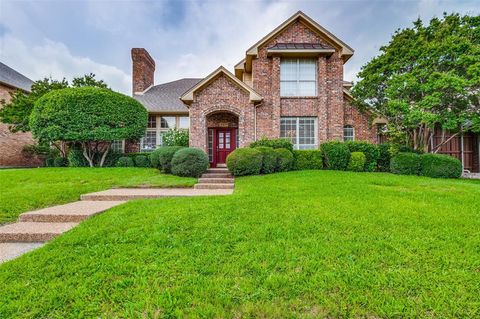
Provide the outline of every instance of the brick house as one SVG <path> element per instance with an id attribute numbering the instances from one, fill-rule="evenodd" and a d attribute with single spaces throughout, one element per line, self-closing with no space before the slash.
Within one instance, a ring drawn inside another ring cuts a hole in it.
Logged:
<path id="1" fill-rule="evenodd" d="M 352 105 L 349 90 L 351 84 L 343 80 L 343 66 L 354 53 L 353 49 L 306 15 L 299 11 L 247 50 L 245 58 L 236 65 L 233 73 L 221 66 L 203 79 L 184 79 L 154 86 L 155 62 L 144 48 L 132 48 L 133 73 L 133 96 L 145 106 L 150 114 L 146 136 L 138 143 L 128 143 L 117 146 L 127 151 L 150 150 L 162 144 L 162 133 L 173 127 L 190 129 L 190 146 L 203 149 L 209 156 L 212 167 L 224 163 L 227 155 L 235 148 L 248 146 L 252 142 L 263 137 L 274 138 L 282 137 L 291 139 L 296 149 L 316 149 L 320 143 L 329 140 L 357 140 L 377 141 L 377 129 L 375 124 L 369 123 L 369 117 Z"/>
<path id="2" fill-rule="evenodd" d="M 23 152 L 23 148 L 27 145 L 35 144 L 30 132 L 23 132 L 13 133 L 9 130 L 8 125 L 0 122 L 0 167 L 32 167 L 41 166 L 42 164 L 40 160 L 27 155 Z M 8 103 L 11 99 L 10 93 L 19 90 L 29 93 L 33 81 L 6 65 L 0 62 L 0 99 Z"/>

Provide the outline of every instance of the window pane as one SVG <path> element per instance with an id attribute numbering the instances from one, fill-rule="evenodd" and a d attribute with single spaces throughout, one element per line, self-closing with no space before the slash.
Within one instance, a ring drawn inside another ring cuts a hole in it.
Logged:
<path id="1" fill-rule="evenodd" d="M 316 96 L 316 85 L 317 81 L 316 76 L 316 59 L 282 59 L 280 66 L 280 92 L 281 96 Z"/>
<path id="2" fill-rule="evenodd" d="M 316 127 L 317 119 L 314 117 L 282 117 L 280 125 L 280 137 L 285 138 L 289 138 L 294 145 L 295 149 L 317 149 L 317 132 Z"/>
<path id="3" fill-rule="evenodd" d="M 315 96 L 316 94 L 316 82 L 299 82 L 298 91 L 298 96 Z"/>
<path id="4" fill-rule="evenodd" d="M 149 115 L 148 120 L 148 126 L 146 127 L 151 128 L 156 128 L 156 118 L 158 118 L 154 115 Z"/>
<path id="5" fill-rule="evenodd" d="M 299 75 L 298 79 L 301 81 L 315 81 L 316 79 L 316 61 L 312 59 L 302 59 L 300 60 L 299 61 Z"/>
<path id="6" fill-rule="evenodd" d="M 354 128 L 351 126 L 345 126 L 344 129 L 344 141 L 353 141 L 354 139 Z"/>
<path id="7" fill-rule="evenodd" d="M 280 80 L 283 81 L 296 81 L 297 79 L 297 59 L 283 59 L 281 60 L 280 69 Z"/>
<path id="8" fill-rule="evenodd" d="M 296 144 L 296 138 L 297 134 L 296 129 L 296 118 L 283 117 L 282 119 L 281 117 L 280 136 L 282 138 L 286 138 L 290 140 L 294 144 Z"/>
<path id="9" fill-rule="evenodd" d="M 180 118 L 179 116 L 179 128 L 182 129 L 189 129 L 190 123 L 189 117 L 185 116 L 181 116 Z"/>
<path id="10" fill-rule="evenodd" d="M 213 162 L 213 129 L 209 129 L 208 132 L 208 152 L 209 162 Z"/>
<path id="11" fill-rule="evenodd" d="M 113 140 L 110 147 L 113 151 L 122 153 L 124 152 L 123 145 L 123 140 L 115 140 L 114 142 Z"/>
<path id="12" fill-rule="evenodd" d="M 281 82 L 280 85 L 280 92 L 281 96 L 296 96 L 297 94 L 297 82 L 288 81 L 286 82 Z"/>
<path id="13" fill-rule="evenodd" d="M 146 133 L 144 137 L 142 139 L 142 143 L 141 143 L 143 152 L 144 151 L 150 151 L 156 149 L 157 144 L 156 131 L 146 131 Z"/>
<path id="14" fill-rule="evenodd" d="M 161 119 L 161 128 L 174 128 L 176 127 L 175 122 L 175 117 L 173 116 L 162 116 Z"/>

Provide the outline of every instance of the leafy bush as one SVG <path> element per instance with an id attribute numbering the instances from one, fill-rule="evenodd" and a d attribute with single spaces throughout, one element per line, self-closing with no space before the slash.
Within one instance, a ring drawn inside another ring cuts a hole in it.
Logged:
<path id="1" fill-rule="evenodd" d="M 450 156 L 437 154 L 424 154 L 420 156 L 421 167 L 420 170 L 420 175 L 425 176 L 436 178 L 457 178 L 461 177 L 463 170 L 461 161 L 457 159 Z"/>
<path id="2" fill-rule="evenodd" d="M 292 170 L 294 162 L 294 158 L 293 153 L 289 150 L 285 148 L 278 148 L 273 150 L 277 153 L 277 162 L 276 171 L 280 172 Z"/>
<path id="3" fill-rule="evenodd" d="M 153 151 L 150 155 L 150 160 L 152 167 L 157 168 L 164 173 L 171 173 L 171 163 L 175 153 L 185 147 L 179 146 L 163 146 Z"/>
<path id="4" fill-rule="evenodd" d="M 371 172 L 377 170 L 377 163 L 379 156 L 379 150 L 377 145 L 364 141 L 350 141 L 346 143 L 348 148 L 350 152 L 361 152 L 365 155 L 366 161 L 365 159 L 365 164 L 364 171 Z"/>
<path id="5" fill-rule="evenodd" d="M 255 148 L 239 148 L 231 152 L 227 157 L 227 166 L 230 172 L 235 176 L 251 175 L 255 175 L 260 174 L 262 166 L 262 159 L 263 157 L 261 152 Z"/>
<path id="6" fill-rule="evenodd" d="M 151 164 L 149 159 L 150 158 L 145 155 L 138 155 L 134 157 L 133 156 L 134 162 L 136 167 L 151 167 Z"/>
<path id="7" fill-rule="evenodd" d="M 189 131 L 184 129 L 171 129 L 164 133 L 162 138 L 164 147 L 165 146 L 179 146 L 188 147 L 189 145 Z"/>
<path id="8" fill-rule="evenodd" d="M 321 144 L 321 151 L 324 165 L 326 169 L 335 170 L 346 170 L 348 166 L 350 158 L 350 152 L 348 146 L 344 143 L 337 141 L 332 141 Z"/>
<path id="9" fill-rule="evenodd" d="M 37 144 L 25 145 L 22 149 L 22 154 L 26 156 L 27 157 L 32 157 L 37 156 L 45 158 L 47 157 L 54 158 L 61 155 L 58 149 L 50 147 L 51 146 L 45 143 L 44 143 L 42 144 Z"/>
<path id="10" fill-rule="evenodd" d="M 263 174 L 267 174 L 275 172 L 275 171 L 277 167 L 277 153 L 272 149 L 274 148 L 261 146 L 262 147 L 256 147 L 257 151 L 258 149 L 262 154 L 262 165 L 260 173 Z"/>
<path id="11" fill-rule="evenodd" d="M 365 166 L 366 158 L 365 154 L 361 152 L 352 152 L 351 155 L 348 167 L 347 168 L 349 171 L 360 172 L 364 171 Z"/>
<path id="12" fill-rule="evenodd" d="M 46 157 L 45 163 L 45 167 L 55 167 L 55 158 L 51 157 L 47 158 Z"/>
<path id="13" fill-rule="evenodd" d="M 110 150 L 107 155 L 105 159 L 105 161 L 103 165 L 105 167 L 115 167 L 117 162 L 118 161 L 120 157 L 125 156 L 125 155 L 117 151 Z M 95 158 L 96 162 L 99 162 L 102 154 L 98 153 L 96 155 L 95 153 Z"/>
<path id="14" fill-rule="evenodd" d="M 71 149 L 68 153 L 67 160 L 68 158 L 68 166 L 73 167 L 84 167 L 89 166 L 88 162 L 83 155 L 83 151 L 79 149 Z"/>
<path id="15" fill-rule="evenodd" d="M 261 147 L 270 147 L 276 149 L 281 148 L 285 148 L 291 151 L 293 151 L 293 146 L 292 142 L 288 139 L 283 138 L 273 139 L 263 138 L 261 139 L 256 141 L 250 144 L 251 149 L 252 148 Z"/>
<path id="16" fill-rule="evenodd" d="M 323 169 L 322 155 L 320 150 L 293 150 L 294 160 L 294 169 L 297 170 Z"/>
<path id="17" fill-rule="evenodd" d="M 54 167 L 64 167 L 68 165 L 68 163 L 67 159 L 66 159 L 62 157 L 55 157 L 53 163 Z"/>
<path id="18" fill-rule="evenodd" d="M 131 157 L 123 156 L 121 157 L 120 157 L 116 163 L 116 167 L 135 167 L 133 159 Z"/>
<path id="19" fill-rule="evenodd" d="M 175 153 L 172 159 L 171 164 L 171 170 L 173 174 L 178 176 L 193 177 L 199 177 L 208 169 L 209 165 L 209 160 L 207 154 L 203 150 L 196 148 L 182 148 Z"/>
<path id="20" fill-rule="evenodd" d="M 404 153 L 402 152 L 392 157 L 390 167 L 391 172 L 395 174 L 408 175 L 419 175 L 420 171 L 421 165 L 420 155 L 415 153 Z"/>
<path id="21" fill-rule="evenodd" d="M 389 172 L 390 170 L 391 153 L 391 145 L 388 143 L 378 144 L 379 156 L 377 162 L 377 170 L 381 172 Z"/>

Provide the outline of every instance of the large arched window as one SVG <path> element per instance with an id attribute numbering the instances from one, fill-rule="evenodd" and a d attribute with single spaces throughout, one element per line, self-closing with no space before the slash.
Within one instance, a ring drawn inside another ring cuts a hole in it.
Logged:
<path id="1" fill-rule="evenodd" d="M 347 126 L 344 126 L 344 141 L 354 141 L 355 139 L 355 132 L 353 126 L 349 125 L 345 125 Z"/>

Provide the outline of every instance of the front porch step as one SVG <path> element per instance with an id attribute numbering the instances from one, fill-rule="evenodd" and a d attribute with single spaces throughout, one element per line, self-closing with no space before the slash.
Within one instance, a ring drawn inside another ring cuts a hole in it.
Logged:
<path id="1" fill-rule="evenodd" d="M 234 188 L 234 184 L 232 183 L 199 183 L 193 186 L 196 189 L 232 189 Z"/>
<path id="2" fill-rule="evenodd" d="M 205 173 L 200 177 L 203 178 L 232 178 L 232 176 L 229 172 L 227 173 Z"/>
<path id="3" fill-rule="evenodd" d="M 48 222 L 55 223 L 80 222 L 94 215 L 105 211 L 113 207 L 124 203 L 124 201 L 105 201 L 101 202 L 91 201 L 80 201 L 67 204 L 55 206 L 21 214 L 19 218 L 19 222 Z"/>
<path id="4" fill-rule="evenodd" d="M 229 170 L 227 168 L 217 167 L 215 168 L 211 168 L 207 169 L 206 173 L 229 173 Z"/>
<path id="5" fill-rule="evenodd" d="M 54 238 L 76 226 L 79 223 L 56 223 L 34 222 L 17 222 L 19 223 L 8 224 L 0 227 L 0 242 L 44 242 Z"/>
<path id="6" fill-rule="evenodd" d="M 222 184 L 233 183 L 235 179 L 231 178 L 207 178 L 202 177 L 198 179 L 198 183 L 217 183 Z"/>

